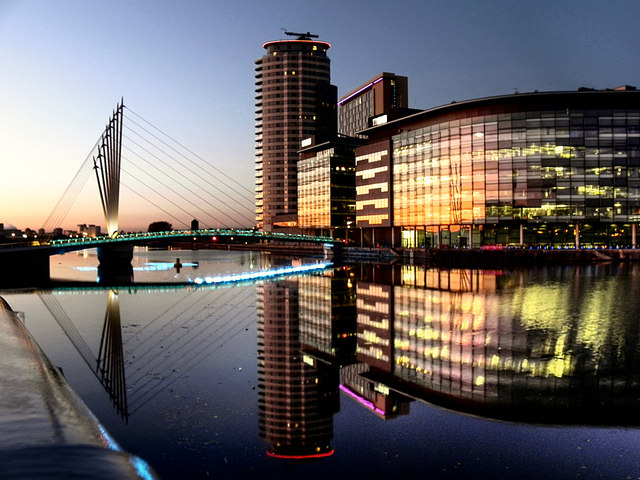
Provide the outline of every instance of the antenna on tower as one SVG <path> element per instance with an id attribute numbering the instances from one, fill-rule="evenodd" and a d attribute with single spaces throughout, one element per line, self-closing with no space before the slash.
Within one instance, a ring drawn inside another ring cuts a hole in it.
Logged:
<path id="1" fill-rule="evenodd" d="M 283 32 L 287 35 L 292 36 L 297 36 L 299 41 L 300 40 L 310 40 L 313 38 L 319 38 L 319 36 L 314 34 L 312 34 L 309 32 L 303 33 L 299 33 L 287 31 Z"/>

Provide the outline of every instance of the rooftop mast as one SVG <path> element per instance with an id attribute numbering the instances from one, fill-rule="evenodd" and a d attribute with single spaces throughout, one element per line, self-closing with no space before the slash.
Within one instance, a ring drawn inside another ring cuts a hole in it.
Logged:
<path id="1" fill-rule="evenodd" d="M 299 33 L 286 31 L 284 32 L 286 35 L 293 36 L 297 36 L 299 41 L 300 40 L 310 40 L 313 38 L 319 38 L 319 36 L 314 34 L 312 34 L 309 32 L 303 33 Z"/>

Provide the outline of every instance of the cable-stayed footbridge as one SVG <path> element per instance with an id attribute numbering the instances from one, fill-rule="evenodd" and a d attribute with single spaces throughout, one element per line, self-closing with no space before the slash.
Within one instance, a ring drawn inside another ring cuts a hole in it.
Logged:
<path id="1" fill-rule="evenodd" d="M 100 204 L 107 229 L 104 235 L 71 238 L 57 238 L 51 233 L 40 235 L 35 242 L 0 246 L 0 278 L 9 279 L 24 271 L 31 279 L 49 279 L 49 256 L 87 248 L 97 248 L 101 263 L 115 270 L 130 264 L 133 246 L 158 241 L 170 242 L 190 239 L 221 243 L 244 243 L 254 245 L 259 249 L 274 243 L 332 245 L 332 238 L 259 231 L 254 230 L 253 193 L 225 171 L 211 164 L 125 106 L 122 100 L 117 106 L 107 124 L 105 129 L 41 229 L 41 232 L 55 232 L 68 215 L 88 180 L 95 176 Z M 160 232 L 138 233 L 126 233 L 119 228 L 121 217 L 121 191 L 126 191 L 129 202 L 136 204 L 144 202 L 153 206 L 167 220 L 161 223 L 169 225 L 176 224 L 184 227 Z"/>

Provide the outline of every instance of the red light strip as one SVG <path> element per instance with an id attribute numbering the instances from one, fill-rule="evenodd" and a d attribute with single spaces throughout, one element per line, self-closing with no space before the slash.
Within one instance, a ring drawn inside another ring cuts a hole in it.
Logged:
<path id="1" fill-rule="evenodd" d="M 263 48 L 268 48 L 266 47 L 272 44 L 285 43 L 296 43 L 298 42 L 313 43 L 327 46 L 327 48 L 331 48 L 331 45 L 327 42 L 320 41 L 306 40 L 276 40 L 278 41 L 273 41 L 267 42 L 263 44 Z"/>
<path id="2" fill-rule="evenodd" d="M 332 449 L 328 452 L 305 455 L 291 455 L 277 454 L 272 452 L 268 450 L 266 451 L 267 455 L 274 458 L 293 459 L 303 459 L 320 458 L 330 456 L 336 451 Z"/>

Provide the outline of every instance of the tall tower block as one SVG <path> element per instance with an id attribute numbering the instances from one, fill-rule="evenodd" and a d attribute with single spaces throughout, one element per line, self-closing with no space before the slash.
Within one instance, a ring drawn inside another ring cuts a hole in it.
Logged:
<path id="1" fill-rule="evenodd" d="M 280 228 L 297 227 L 297 165 L 302 139 L 314 138 L 316 143 L 333 138 L 337 133 L 337 88 L 330 84 L 330 60 L 326 54 L 331 44 L 316 40 L 317 35 L 285 32 L 291 39 L 267 42 L 262 47 L 267 51 L 264 56 L 255 61 L 256 97 L 256 128 L 255 161 L 256 194 L 255 198 L 256 216 L 256 226 L 265 231 L 273 231 Z"/>

